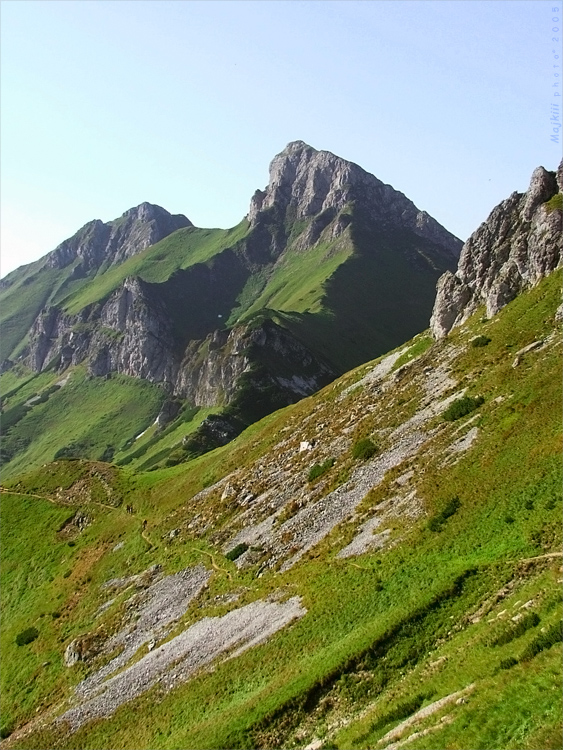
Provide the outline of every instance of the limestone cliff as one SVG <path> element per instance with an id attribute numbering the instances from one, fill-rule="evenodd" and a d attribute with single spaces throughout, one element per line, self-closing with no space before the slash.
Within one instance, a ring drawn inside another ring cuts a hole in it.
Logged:
<path id="1" fill-rule="evenodd" d="M 430 323 L 434 338 L 444 338 L 453 327 L 462 324 L 480 305 L 485 305 L 487 316 L 492 316 L 525 289 L 533 286 L 561 264 L 561 243 L 562 213 L 556 198 L 563 185 L 563 161 L 557 175 L 539 166 L 533 173 L 529 188 L 524 194 L 515 192 L 507 199 L 494 208 L 488 218 L 464 244 L 456 273 L 446 272 L 439 278 L 436 299 Z"/>
<path id="2" fill-rule="evenodd" d="M 30 333 L 29 363 L 36 372 L 52 365 L 61 371 L 70 366 L 86 362 L 91 376 L 105 377 L 115 372 L 161 384 L 172 394 L 186 399 L 196 406 L 216 406 L 231 403 L 241 386 L 241 377 L 247 373 L 258 389 L 275 389 L 275 407 L 285 405 L 314 392 L 334 378 L 337 373 L 288 332 L 270 320 L 213 331 L 203 340 L 190 340 L 186 348 L 180 349 L 174 334 L 173 323 L 164 304 L 151 285 L 136 278 L 129 278 L 102 306 L 88 305 L 78 316 L 69 316 L 56 307 L 49 307 L 37 318 Z"/>
<path id="3" fill-rule="evenodd" d="M 70 316 L 57 307 L 51 307 L 42 312 L 35 321 L 30 332 L 29 362 L 33 370 L 40 371 L 52 363 L 62 370 L 71 365 L 75 365 L 87 360 L 90 374 L 102 376 L 114 371 L 156 382 L 174 382 L 176 368 L 170 354 L 174 344 L 169 322 L 163 309 L 158 307 L 158 300 L 152 299 L 147 285 L 139 279 L 127 278 L 121 287 L 113 293 L 103 305 L 89 305 L 76 316 Z"/>

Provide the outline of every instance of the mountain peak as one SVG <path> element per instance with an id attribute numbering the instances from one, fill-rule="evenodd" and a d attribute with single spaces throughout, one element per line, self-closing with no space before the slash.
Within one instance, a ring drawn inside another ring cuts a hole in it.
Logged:
<path id="1" fill-rule="evenodd" d="M 47 267 L 63 268 L 78 260 L 78 274 L 97 268 L 106 263 L 110 265 L 120 262 L 162 239 L 178 229 L 193 226 L 192 222 L 182 214 L 174 215 L 157 205 L 144 202 L 138 206 L 128 209 L 118 219 L 105 223 L 99 220 L 90 221 L 70 238 L 66 240 L 47 256 Z"/>
<path id="2" fill-rule="evenodd" d="M 295 141 L 289 142 L 283 150 L 280 155 L 286 153 L 292 153 L 306 149 L 316 153 L 317 151 L 312 147 L 308 144 L 301 140 L 297 140 Z"/>
<path id="3" fill-rule="evenodd" d="M 120 218 L 131 217 L 135 220 L 146 222 L 152 221 L 169 222 L 172 218 L 185 226 L 193 226 L 192 222 L 183 214 L 173 215 L 165 209 L 158 205 L 147 202 L 142 203 L 125 211 Z"/>
<path id="4" fill-rule="evenodd" d="M 346 160 L 328 151 L 318 151 L 299 139 L 289 143 L 271 162 L 269 172 L 269 183 L 264 191 L 257 190 L 252 199 L 248 216 L 251 225 L 259 224 L 265 211 L 275 207 L 284 214 L 290 206 L 293 215 L 297 220 L 321 215 L 326 216 L 330 213 L 334 216 L 351 204 L 361 207 L 370 219 L 382 225 L 407 228 L 422 237 L 439 243 L 457 259 L 462 243 L 425 212 L 418 209 L 405 195 L 386 184 L 354 163 Z"/>

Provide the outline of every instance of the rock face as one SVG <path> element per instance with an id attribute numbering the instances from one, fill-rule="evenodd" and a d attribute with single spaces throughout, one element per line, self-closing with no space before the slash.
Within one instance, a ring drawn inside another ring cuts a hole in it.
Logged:
<path id="1" fill-rule="evenodd" d="M 492 316 L 525 289 L 534 285 L 561 264 L 561 243 L 562 211 L 548 203 L 561 190 L 563 183 L 562 162 L 557 175 L 539 166 L 533 173 L 528 190 L 523 195 L 515 192 L 492 211 L 488 218 L 464 244 L 456 273 L 447 272 L 438 280 L 436 300 L 430 323 L 434 338 L 444 338 L 453 327 L 461 324 L 481 305 L 485 304 L 487 316 Z"/>
<path id="2" fill-rule="evenodd" d="M 178 348 L 171 320 L 160 299 L 154 295 L 151 285 L 134 278 L 128 278 L 103 306 L 88 306 L 77 316 L 68 316 L 56 307 L 47 308 L 36 320 L 30 333 L 30 364 L 34 370 L 40 371 L 53 364 L 60 370 L 86 361 L 91 376 L 103 377 L 115 372 L 161 384 L 172 394 L 188 399 L 193 405 L 206 407 L 230 403 L 240 387 L 240 377 L 247 372 L 262 389 L 273 387 L 285 394 L 278 406 L 286 405 L 319 389 L 336 376 L 336 372 L 280 326 L 268 320 L 259 325 L 240 325 L 228 330 L 215 330 L 203 340 L 191 340 L 184 351 Z"/>
<path id="3" fill-rule="evenodd" d="M 257 226 L 268 210 L 278 206 L 285 211 L 289 208 L 296 219 L 317 216 L 317 221 L 311 225 L 308 236 L 304 240 L 309 243 L 314 242 L 329 223 L 333 222 L 332 236 L 336 237 L 344 231 L 350 220 L 349 215 L 337 215 L 353 203 L 366 211 L 372 219 L 383 225 L 407 228 L 419 236 L 439 244 L 457 258 L 460 252 L 462 243 L 424 211 L 420 211 L 405 195 L 397 191 L 360 167 L 327 151 L 317 151 L 300 140 L 291 143 L 271 161 L 269 183 L 265 191 L 256 191 L 252 199 L 248 217 L 252 226 Z"/>
<path id="4" fill-rule="evenodd" d="M 146 202 L 127 211 L 118 219 L 107 223 L 97 220 L 89 222 L 70 238 L 62 243 L 48 256 L 46 267 L 62 269 L 77 261 L 74 272 L 77 277 L 104 265 L 108 267 L 119 263 L 154 244 L 178 229 L 194 225 L 183 215 L 172 215 L 161 207 Z"/>
<path id="5" fill-rule="evenodd" d="M 40 371 L 51 362 L 58 359 L 58 368 L 62 370 L 87 359 L 90 373 L 97 376 L 103 376 L 113 371 L 157 382 L 173 382 L 175 374 L 170 352 L 174 347 L 174 341 L 170 329 L 170 323 L 163 309 L 159 309 L 157 300 L 150 299 L 150 287 L 137 278 L 128 278 L 118 290 L 101 306 L 87 306 L 76 316 L 69 316 L 58 307 L 51 307 L 41 313 L 34 323 L 30 332 L 30 351 L 29 360 L 33 369 Z"/>

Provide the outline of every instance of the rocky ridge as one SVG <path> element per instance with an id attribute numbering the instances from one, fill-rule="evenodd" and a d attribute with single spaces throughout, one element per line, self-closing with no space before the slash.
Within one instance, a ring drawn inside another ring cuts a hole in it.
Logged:
<path id="1" fill-rule="evenodd" d="M 159 241 L 178 229 L 193 226 L 192 222 L 182 214 L 173 215 L 159 206 L 145 202 L 128 210 L 118 219 L 105 223 L 99 220 L 89 222 L 71 237 L 63 242 L 46 257 L 46 268 L 64 268 L 75 262 L 74 275 L 79 277 L 93 270 L 118 264 Z"/>
<path id="2" fill-rule="evenodd" d="M 563 161 L 556 174 L 539 167 L 534 171 L 528 190 L 523 194 L 516 192 L 493 209 L 487 220 L 472 234 L 463 247 L 455 274 L 448 271 L 439 278 L 436 299 L 430 323 L 434 338 L 442 338 L 455 326 L 462 324 L 480 305 L 485 305 L 487 317 L 491 317 L 526 288 L 533 286 L 561 264 L 562 211 L 547 203 L 563 190 Z"/>
<path id="3" fill-rule="evenodd" d="M 248 360 L 241 356 L 241 343 L 265 346 L 274 336 L 273 347 L 295 350 L 309 365 L 314 355 L 286 332 L 251 334 L 244 328 L 210 330 L 204 339 L 191 338 L 186 348 L 178 347 L 177 335 L 167 307 L 167 295 L 163 285 L 150 284 L 137 277 L 129 277 L 103 302 L 88 306 L 75 315 L 69 315 L 60 306 L 44 308 L 32 324 L 27 360 L 33 370 L 40 371 L 55 360 L 60 370 L 87 360 L 90 374 L 98 377 L 117 372 L 163 384 L 170 392 L 191 399 L 195 405 L 210 405 L 229 401 L 236 387 L 237 378 L 248 369 Z M 353 219 L 347 211 L 352 204 L 366 208 L 372 220 L 385 224 L 407 227 L 416 234 L 440 244 L 441 252 L 457 257 L 461 243 L 428 215 L 420 211 L 403 195 L 357 166 L 325 151 L 318 151 L 299 141 L 288 145 L 272 162 L 269 186 L 264 194 L 257 192 L 251 203 L 249 218 L 252 229 L 242 250 L 241 261 L 220 261 L 223 275 L 243 274 L 278 257 L 289 240 L 284 232 L 264 227 L 268 210 L 292 219 L 313 218 L 297 241 L 302 250 L 312 246 L 322 237 L 326 240 L 341 235 Z M 118 264 L 181 227 L 193 226 L 185 216 L 173 216 L 159 207 L 144 203 L 111 223 L 91 222 L 47 256 L 46 266 L 60 268 L 76 263 L 73 274 L 77 275 Z M 318 363 L 318 377 L 305 378 L 299 368 L 287 377 L 277 378 L 279 386 L 301 396 L 309 394 L 326 380 L 330 368 Z M 220 295 L 220 289 L 210 290 L 213 295 Z M 209 351 L 202 361 L 201 349 Z"/>
<path id="4" fill-rule="evenodd" d="M 461 242 L 424 211 L 419 210 L 404 194 L 385 184 L 362 168 L 327 151 L 318 151 L 302 141 L 290 142 L 271 162 L 269 183 L 265 191 L 256 191 L 251 202 L 248 218 L 252 226 L 258 225 L 268 210 L 276 207 L 285 212 L 289 210 L 298 219 L 316 216 L 302 242 L 314 243 L 329 224 L 332 238 L 341 235 L 350 222 L 350 216 L 344 211 L 354 203 L 367 211 L 371 219 L 387 225 L 405 227 L 422 237 L 436 242 L 457 258 L 461 248 Z"/>

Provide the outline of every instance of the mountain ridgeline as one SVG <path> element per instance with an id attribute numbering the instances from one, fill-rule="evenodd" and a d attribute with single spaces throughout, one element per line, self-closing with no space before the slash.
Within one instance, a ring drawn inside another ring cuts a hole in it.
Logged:
<path id="1" fill-rule="evenodd" d="M 298 141 L 290 144 L 271 162 L 269 186 L 253 195 L 248 216 L 231 230 L 198 229 L 183 215 L 172 216 L 162 208 L 145 203 L 111 222 L 92 221 L 41 260 L 13 272 L 1 282 L 2 370 L 63 374 L 81 366 L 92 378 L 132 377 L 161 387 L 165 415 L 178 414 L 178 404 L 217 413 L 202 426 L 203 434 L 190 445 L 193 453 L 224 442 L 256 419 L 314 392 L 344 372 L 404 342 L 427 326 L 439 276 L 456 268 L 462 243 L 403 195 L 354 164 Z"/>

